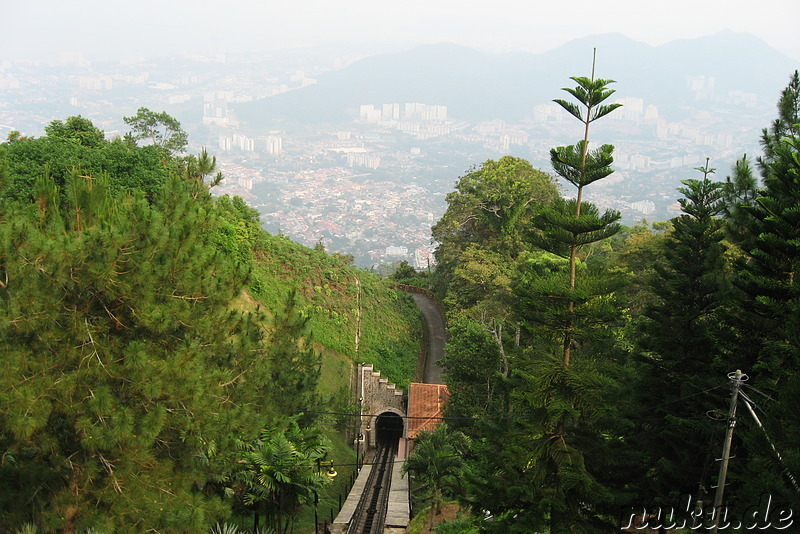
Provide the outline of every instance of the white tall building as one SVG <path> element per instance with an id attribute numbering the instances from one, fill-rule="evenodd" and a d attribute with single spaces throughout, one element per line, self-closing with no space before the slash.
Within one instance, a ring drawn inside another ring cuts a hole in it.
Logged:
<path id="1" fill-rule="evenodd" d="M 233 138 L 233 142 L 234 146 L 238 147 L 240 151 L 247 152 L 253 152 L 255 149 L 255 140 L 244 135 L 240 134 L 234 134 Z"/>
<path id="2" fill-rule="evenodd" d="M 282 142 L 282 138 L 275 136 L 268 136 L 266 142 L 266 148 L 269 155 L 276 156 L 283 154 Z"/>
<path id="3" fill-rule="evenodd" d="M 385 121 L 395 120 L 399 120 L 401 115 L 400 104 L 395 103 L 393 104 L 384 104 L 382 110 L 382 119 Z"/>
<path id="4" fill-rule="evenodd" d="M 382 115 L 382 110 L 376 109 L 374 105 L 360 105 L 360 111 L 359 116 L 361 120 L 369 122 L 380 122 Z"/>
<path id="5" fill-rule="evenodd" d="M 113 84 L 112 79 L 108 76 L 103 75 L 101 76 L 79 76 L 79 85 L 81 89 L 100 90 L 109 90 L 113 88 Z"/>
<path id="6" fill-rule="evenodd" d="M 228 101 L 227 96 L 220 93 L 209 93 L 204 95 L 203 124 L 209 124 L 226 125 L 229 124 L 227 103 Z"/>

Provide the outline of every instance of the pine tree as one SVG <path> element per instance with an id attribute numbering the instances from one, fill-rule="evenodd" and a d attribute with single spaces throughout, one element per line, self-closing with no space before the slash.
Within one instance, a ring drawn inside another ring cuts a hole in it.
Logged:
<path id="1" fill-rule="evenodd" d="M 13 203 L 0 221 L 0 328 L 4 370 L 0 378 L 0 487 L 0 527 L 5 531 L 30 520 L 42 528 L 70 531 L 92 527 L 120 532 L 140 532 L 148 530 L 202 531 L 229 511 L 216 489 L 236 465 L 236 441 L 254 437 L 268 423 L 263 392 L 274 371 L 262 341 L 259 312 L 237 312 L 231 305 L 247 282 L 247 272 L 219 253 L 213 240 L 218 219 L 209 194 L 196 195 L 191 183 L 175 179 L 168 181 L 150 203 L 142 194 L 112 196 L 105 176 L 91 177 L 72 172 L 64 207 L 56 201 L 61 193 L 46 173 L 35 184 L 36 203 Z"/>
<path id="2" fill-rule="evenodd" d="M 756 200 L 760 194 L 759 190 L 760 184 L 753 172 L 751 162 L 746 154 L 734 164 L 732 176 L 727 177 L 722 187 L 723 197 L 723 209 L 726 221 L 726 228 L 731 240 L 734 244 L 742 243 L 751 238 L 748 234 L 751 218 L 747 210 L 756 205 Z"/>

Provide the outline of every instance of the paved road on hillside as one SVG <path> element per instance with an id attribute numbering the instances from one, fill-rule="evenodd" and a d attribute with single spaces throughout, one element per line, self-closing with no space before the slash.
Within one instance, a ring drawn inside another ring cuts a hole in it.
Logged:
<path id="1" fill-rule="evenodd" d="M 420 294 L 412 293 L 412 296 L 420 309 L 425 319 L 425 324 L 430 344 L 426 362 L 423 380 L 426 383 L 439 384 L 443 383 L 441 379 L 442 368 L 436 364 L 444 355 L 444 351 L 446 339 L 444 321 L 439 309 L 432 299 Z"/>

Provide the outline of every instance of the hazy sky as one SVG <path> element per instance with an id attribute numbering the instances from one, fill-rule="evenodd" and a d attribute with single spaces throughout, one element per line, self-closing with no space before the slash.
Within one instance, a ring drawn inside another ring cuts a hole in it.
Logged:
<path id="1" fill-rule="evenodd" d="M 655 45 L 672 40 L 712 34 L 726 29 L 751 33 L 800 62 L 799 0 L 608 0 L 572 0 L 568 1 L 500 0 L 473 2 L 466 0 L 285 0 L 212 0 L 0 0 L 0 59 L 32 58 L 53 60 L 59 52 L 81 52 L 91 59 L 179 52 L 221 52 L 276 49 L 333 44 L 375 44 L 394 47 L 439 42 L 453 42 L 489 51 L 524 50 L 542 52 L 578 37 L 619 31 L 633 39 Z"/>

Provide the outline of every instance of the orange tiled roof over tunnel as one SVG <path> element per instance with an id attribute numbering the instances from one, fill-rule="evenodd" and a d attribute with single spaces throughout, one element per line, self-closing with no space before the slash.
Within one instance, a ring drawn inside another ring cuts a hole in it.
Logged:
<path id="1" fill-rule="evenodd" d="M 432 432 L 437 426 L 443 422 L 443 407 L 449 396 L 449 392 L 445 384 L 410 383 L 408 394 L 408 439 L 415 439 L 421 431 Z"/>

